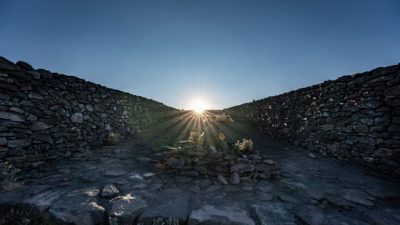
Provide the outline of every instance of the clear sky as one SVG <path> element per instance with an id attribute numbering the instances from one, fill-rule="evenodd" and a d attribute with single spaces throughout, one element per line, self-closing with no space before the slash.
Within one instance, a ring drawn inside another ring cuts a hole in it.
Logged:
<path id="1" fill-rule="evenodd" d="M 182 0 L 176 1 L 162 0 L 158 1 L 42 0 L 0 0 L 0 55 L 15 61 L 21 60 L 26 61 L 35 67 L 80 77 L 113 88 L 150 98 L 177 108 L 186 108 L 192 98 L 202 98 L 214 108 L 223 108 L 281 93 L 338 77 L 400 62 L 400 1 L 370 0 L 316 0 L 308 1 L 292 0 L 260 1 Z"/>

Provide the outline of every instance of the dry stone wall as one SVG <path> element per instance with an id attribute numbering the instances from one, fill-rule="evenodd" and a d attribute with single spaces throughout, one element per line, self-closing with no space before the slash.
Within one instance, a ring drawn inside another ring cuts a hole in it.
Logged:
<path id="1" fill-rule="evenodd" d="M 43 167 L 50 161 L 76 157 L 83 157 L 91 147 L 102 144 L 112 132 L 121 137 L 126 137 L 160 120 L 164 116 L 174 112 L 174 109 L 152 100 L 115 90 L 74 77 L 54 73 L 41 69 L 35 70 L 28 64 L 24 62 L 13 63 L 0 56 L 0 162 L 9 162 L 18 167 Z"/>
<path id="2" fill-rule="evenodd" d="M 317 152 L 330 155 L 342 160 L 347 160 L 367 165 L 374 171 L 383 174 L 400 177 L 400 64 L 349 76 L 344 76 L 333 81 L 329 81 L 316 85 L 234 107 L 227 109 L 230 113 L 250 119 L 255 126 L 261 131 Z"/>

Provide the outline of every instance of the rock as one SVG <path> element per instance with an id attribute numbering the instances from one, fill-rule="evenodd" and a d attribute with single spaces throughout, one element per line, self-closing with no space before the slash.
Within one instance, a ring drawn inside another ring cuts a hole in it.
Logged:
<path id="1" fill-rule="evenodd" d="M 226 179 L 223 175 L 219 174 L 217 177 L 217 180 L 221 183 L 227 185 L 228 183 Z"/>
<path id="2" fill-rule="evenodd" d="M 197 184 L 195 185 L 193 185 L 189 190 L 195 193 L 201 192 L 200 191 L 201 189 L 199 185 Z"/>
<path id="3" fill-rule="evenodd" d="M 58 221 L 63 224 L 73 224 L 92 225 L 101 224 L 105 223 L 104 215 L 105 211 L 104 207 L 99 204 L 94 197 L 98 196 L 99 190 L 95 188 L 84 188 L 86 189 L 76 190 L 71 192 L 58 201 L 49 209 L 49 213 Z"/>
<path id="4" fill-rule="evenodd" d="M 147 163 L 151 162 L 151 159 L 147 157 L 138 157 L 135 159 L 141 163 Z"/>
<path id="5" fill-rule="evenodd" d="M 21 148 L 26 147 L 31 145 L 31 139 L 18 139 L 14 140 L 8 140 L 8 144 L 7 142 L 8 147 L 13 148 Z"/>
<path id="6" fill-rule="evenodd" d="M 148 173 L 144 173 L 141 175 L 145 178 L 149 178 L 152 177 L 156 175 L 157 174 L 149 172 Z"/>
<path id="7" fill-rule="evenodd" d="M 253 172 L 254 170 L 254 165 L 246 163 L 238 163 L 233 165 L 232 165 L 230 169 L 230 172 L 241 172 L 239 173 L 248 172 Z"/>
<path id="8" fill-rule="evenodd" d="M 137 196 L 135 196 L 132 192 L 124 196 L 119 196 L 115 198 L 110 201 L 110 205 L 107 210 L 108 221 L 110 224 L 127 225 L 131 225 L 140 214 L 148 207 L 146 201 Z"/>
<path id="9" fill-rule="evenodd" d="M 273 165 L 276 163 L 272 160 L 270 159 L 267 159 L 263 160 L 263 162 L 269 165 Z"/>
<path id="10" fill-rule="evenodd" d="M 250 215 L 247 209 L 243 206 L 234 204 L 227 206 L 223 206 L 205 205 L 198 209 L 193 210 L 190 214 L 188 221 L 188 225 L 199 225 L 203 224 L 212 225 L 254 225 L 256 224 Z"/>
<path id="11" fill-rule="evenodd" d="M 105 173 L 106 176 L 116 177 L 117 176 L 121 176 L 127 173 L 125 172 L 127 171 L 125 171 L 121 169 L 109 169 L 111 170 L 107 170 Z"/>
<path id="12" fill-rule="evenodd" d="M 47 190 L 43 192 L 42 192 L 31 197 L 25 200 L 24 201 L 25 204 L 31 205 L 38 209 L 39 209 L 40 212 L 43 212 L 49 209 L 64 193 L 65 192 L 59 191 Z"/>
<path id="13" fill-rule="evenodd" d="M 297 204 L 301 203 L 298 201 L 300 200 L 298 200 L 287 194 L 282 192 L 278 192 L 277 195 L 278 198 L 283 201 L 292 203 Z"/>
<path id="14" fill-rule="evenodd" d="M 167 159 L 166 164 L 171 167 L 177 169 L 182 169 L 184 167 L 185 163 L 185 159 L 181 158 L 171 157 Z"/>
<path id="15" fill-rule="evenodd" d="M 22 69 L 32 71 L 30 70 L 34 70 L 34 68 L 29 64 L 23 61 L 19 61 L 15 64 L 21 67 Z"/>
<path id="16" fill-rule="evenodd" d="M 31 77 L 32 75 L 34 79 L 39 80 L 41 78 L 41 74 L 39 72 L 35 71 L 27 71 L 27 74 L 31 75 Z"/>
<path id="17" fill-rule="evenodd" d="M 38 121 L 36 122 L 34 122 L 32 126 L 32 130 L 34 131 L 38 131 L 45 130 L 50 128 L 50 126 L 45 123 Z"/>
<path id="18" fill-rule="evenodd" d="M 346 210 L 351 208 L 352 206 L 352 204 L 351 204 L 347 201 L 338 195 L 336 194 L 328 193 L 324 193 L 322 196 L 322 198 L 328 201 L 328 203 L 329 203 L 334 206 L 341 209 L 345 209 Z"/>
<path id="19" fill-rule="evenodd" d="M 298 224 L 307 225 L 327 225 L 336 224 L 367 225 L 367 223 L 347 217 L 342 214 L 334 213 L 331 214 L 322 210 L 323 209 L 313 206 L 308 205 L 304 205 L 298 207 L 294 209 L 294 214 L 296 221 Z"/>
<path id="20" fill-rule="evenodd" d="M 308 156 L 309 158 L 314 159 L 316 158 L 316 155 L 312 153 L 309 153 Z"/>
<path id="21" fill-rule="evenodd" d="M 200 175 L 197 171 L 193 170 L 183 170 L 185 171 L 181 171 L 180 174 L 181 175 L 183 176 L 196 177 Z"/>
<path id="22" fill-rule="evenodd" d="M 274 165 L 273 165 L 265 163 L 259 163 L 255 165 L 254 168 L 256 171 L 263 172 L 269 172 L 273 170 L 275 170 L 278 168 Z"/>
<path id="23" fill-rule="evenodd" d="M 105 128 L 103 128 L 107 131 L 110 131 L 111 129 L 111 128 L 110 124 L 105 124 Z"/>
<path id="24" fill-rule="evenodd" d="M 25 120 L 23 116 L 19 114 L 10 112 L 0 111 L 0 119 L 8 120 L 16 122 L 23 122 Z"/>
<path id="25" fill-rule="evenodd" d="M 159 162 L 155 164 L 154 168 L 158 170 L 164 170 L 168 167 L 164 164 Z"/>
<path id="26" fill-rule="evenodd" d="M 79 113 L 75 113 L 70 117 L 72 118 L 70 118 L 73 123 L 78 123 L 78 124 L 82 123 L 84 118 L 82 113 L 81 113 L 77 112 Z"/>
<path id="27" fill-rule="evenodd" d="M 189 213 L 189 204 L 188 200 L 184 197 L 179 197 L 175 199 L 168 199 L 155 207 L 146 209 L 140 216 L 138 220 L 139 224 L 147 225 L 160 224 L 185 224 Z"/>
<path id="28" fill-rule="evenodd" d="M 148 185 L 144 183 L 140 183 L 133 186 L 134 189 L 143 189 L 141 190 L 146 189 L 148 188 Z"/>
<path id="29" fill-rule="evenodd" d="M 111 184 L 109 185 L 107 185 L 103 187 L 101 194 L 102 197 L 107 197 L 112 198 L 118 195 L 119 193 L 119 192 L 118 188 Z"/>
<path id="30" fill-rule="evenodd" d="M 269 201 L 273 200 L 274 196 L 268 193 L 261 192 L 257 192 L 256 195 L 258 200 L 265 201 Z"/>
<path id="31" fill-rule="evenodd" d="M 360 191 L 353 189 L 346 189 L 348 190 L 343 190 L 340 194 L 343 198 L 347 200 L 358 204 L 363 205 L 370 208 L 374 206 L 374 204 L 370 197 L 364 193 Z"/>
<path id="32" fill-rule="evenodd" d="M 4 137 L 0 137 L 0 147 L 2 145 L 6 145 L 7 143 L 7 139 Z"/>
<path id="33" fill-rule="evenodd" d="M 44 99 L 43 96 L 35 92 L 30 92 L 28 95 L 28 97 L 32 99 L 43 100 Z"/>
<path id="34" fill-rule="evenodd" d="M 207 175 L 208 173 L 208 171 L 206 167 L 197 165 L 192 168 L 197 171 L 201 174 L 203 175 Z"/>
<path id="35" fill-rule="evenodd" d="M 240 182 L 240 177 L 238 173 L 237 172 L 233 172 L 233 174 L 232 172 L 229 179 L 229 183 L 232 184 L 239 184 Z"/>
<path id="36" fill-rule="evenodd" d="M 379 225 L 396 225 L 400 224 L 400 219 L 395 217 L 394 215 L 400 215 L 398 209 L 397 211 L 389 209 L 374 209 L 376 210 L 372 210 L 365 213 L 365 216 L 370 223 L 370 224 Z"/>
<path id="37" fill-rule="evenodd" d="M 353 125 L 353 129 L 357 132 L 360 133 L 367 133 L 368 131 L 368 126 L 364 125 L 356 125 L 354 127 Z"/>
<path id="38" fill-rule="evenodd" d="M 86 105 L 85 107 L 87 111 L 92 112 L 94 109 L 92 105 Z"/>
<path id="39" fill-rule="evenodd" d="M 22 114 L 26 112 L 25 111 L 18 107 L 12 107 L 8 110 L 10 111 Z"/>
<path id="40" fill-rule="evenodd" d="M 266 225 L 273 225 L 277 224 L 282 225 L 296 225 L 294 218 L 291 211 L 284 207 L 284 205 L 280 203 L 267 203 L 269 204 L 257 205 L 251 205 L 251 208 L 255 215 L 259 224 Z"/>
<path id="41" fill-rule="evenodd" d="M 217 185 L 212 185 L 206 188 L 206 192 L 215 192 L 221 189 L 221 186 Z"/>

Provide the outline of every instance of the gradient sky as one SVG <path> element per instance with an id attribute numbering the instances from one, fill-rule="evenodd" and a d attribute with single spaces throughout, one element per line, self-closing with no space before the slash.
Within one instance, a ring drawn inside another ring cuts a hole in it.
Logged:
<path id="1" fill-rule="evenodd" d="M 281 0 L 271 1 L 207 1 L 203 0 L 193 1 L 124 1 L 54 0 L 0 0 L 0 55 L 13 61 L 24 60 L 35 67 L 80 77 L 113 88 L 150 98 L 178 108 L 186 108 L 192 98 L 200 97 L 208 100 L 213 108 L 223 108 L 281 93 L 338 77 L 400 62 L 400 1 L 368 0 L 285 1 Z"/>

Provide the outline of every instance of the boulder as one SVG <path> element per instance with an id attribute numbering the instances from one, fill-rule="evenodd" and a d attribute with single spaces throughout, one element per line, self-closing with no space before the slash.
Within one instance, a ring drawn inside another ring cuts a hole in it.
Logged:
<path id="1" fill-rule="evenodd" d="M 109 185 L 107 185 L 103 187 L 101 194 L 102 197 L 107 197 L 111 198 L 116 196 L 120 193 L 119 192 L 118 188 L 111 184 Z"/>

